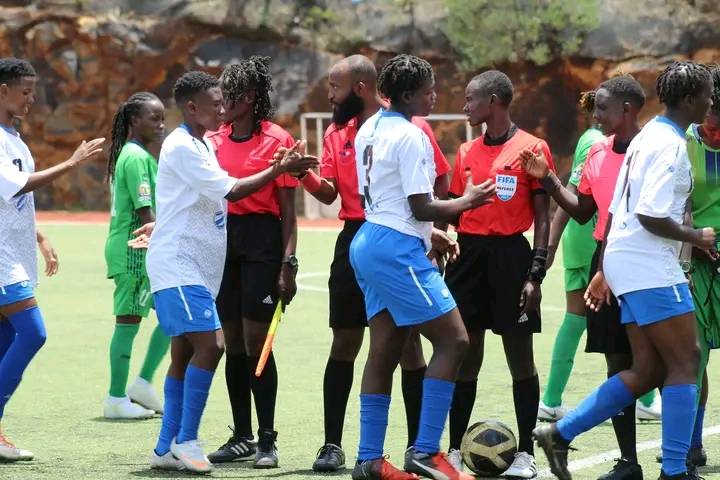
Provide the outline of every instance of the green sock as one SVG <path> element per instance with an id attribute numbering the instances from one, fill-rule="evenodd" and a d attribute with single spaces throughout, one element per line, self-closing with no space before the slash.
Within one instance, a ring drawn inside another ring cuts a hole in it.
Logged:
<path id="1" fill-rule="evenodd" d="M 652 404 L 655 398 L 656 394 L 656 389 L 653 389 L 639 398 L 638 401 L 639 401 L 646 407 L 650 407 Z"/>
<path id="2" fill-rule="evenodd" d="M 139 375 L 141 378 L 151 383 L 154 375 L 168 350 L 170 345 L 170 337 L 166 336 L 158 325 L 157 325 L 152 334 L 148 347 L 147 353 Z"/>
<path id="3" fill-rule="evenodd" d="M 551 366 L 547 386 L 544 393 L 543 399 L 543 403 L 550 407 L 556 407 L 561 405 L 562 399 L 562 395 L 568 382 L 573 367 L 575 354 L 580 340 L 586 327 L 586 317 L 566 312 L 563 322 L 557 334 L 553 348 Z"/>
<path id="4" fill-rule="evenodd" d="M 126 389 L 129 371 L 133 341 L 139 330 L 139 324 L 116 324 L 110 345 L 110 366 L 111 374 L 109 395 L 115 397 L 124 397 L 126 394 Z"/>

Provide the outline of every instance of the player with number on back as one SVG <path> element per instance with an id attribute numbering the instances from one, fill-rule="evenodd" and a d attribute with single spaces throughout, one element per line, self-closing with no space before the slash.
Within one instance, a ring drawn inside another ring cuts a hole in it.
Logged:
<path id="1" fill-rule="evenodd" d="M 352 474 L 353 479 L 401 480 L 414 478 L 418 475 L 442 480 L 471 479 L 469 475 L 457 471 L 440 450 L 440 440 L 450 407 L 458 369 L 468 345 L 467 334 L 454 300 L 438 271 L 425 254 L 434 246 L 446 251 L 448 246 L 446 233 L 433 228 L 432 221 L 449 221 L 464 211 L 488 202 L 496 190 L 490 179 L 475 187 L 468 179 L 463 196 L 453 200 L 437 200 L 433 198 L 435 164 L 429 138 L 409 119 L 430 114 L 436 98 L 434 76 L 430 63 L 410 55 L 400 55 L 393 58 L 382 68 L 378 80 L 378 89 L 390 102 L 388 109 L 382 109 L 365 121 L 358 131 L 355 141 L 358 187 L 365 209 L 366 221 L 360 228 L 350 246 L 350 260 L 360 287 L 363 291 L 370 330 L 370 347 L 361 385 L 360 438 L 358 460 Z M 433 354 L 424 378 L 419 429 L 414 445 L 406 451 L 404 473 L 392 466 L 383 456 L 393 376 L 409 331 L 412 326 L 432 343 Z M 452 257 L 457 254 L 456 245 L 451 245 Z"/>
<path id="2" fill-rule="evenodd" d="M 323 386 L 325 440 L 312 467 L 316 471 L 335 471 L 345 466 L 345 453 L 342 448 L 342 435 L 346 409 L 353 380 L 354 363 L 361 347 L 367 322 L 364 299 L 350 264 L 349 253 L 350 243 L 366 219 L 358 191 L 358 175 L 355 163 L 354 143 L 358 130 L 363 123 L 385 105 L 377 93 L 377 71 L 372 61 L 363 55 L 353 55 L 340 61 L 330 69 L 328 97 L 333 107 L 333 122 L 325 131 L 320 176 L 311 170 L 301 179 L 305 189 L 322 202 L 329 205 L 339 196 L 341 201 L 339 218 L 344 221 L 343 229 L 338 236 L 328 284 L 329 292 L 330 327 L 333 333 L 333 340 L 325 371 Z M 417 434 L 423 381 L 426 368 L 418 333 L 413 332 L 409 337 L 400 359 L 402 388 L 408 429 L 408 447 L 412 445 Z M 427 122 L 418 116 L 410 120 L 424 131 L 433 146 L 436 179 L 433 186 L 436 197 L 444 200 L 447 196 L 449 164 L 441 151 Z"/>
<path id="3" fill-rule="evenodd" d="M 25 370 L 46 339 L 46 332 L 42 314 L 36 301 L 34 292 L 37 282 L 36 242 L 40 242 L 41 252 L 50 263 L 46 271 L 50 275 L 56 272 L 56 258 L 46 239 L 36 230 L 33 191 L 48 184 L 81 164 L 96 157 L 102 150 L 103 138 L 82 142 L 70 158 L 55 166 L 36 172 L 32 155 L 15 128 L 15 121 L 26 116 L 35 100 L 37 76 L 29 62 L 15 58 L 1 58 L 0 63 L 0 423 L 6 405 L 17 388 Z M 0 461 L 32 460 L 32 452 L 15 447 L 0 429 Z"/>
<path id="4" fill-rule="evenodd" d="M 487 123 L 487 131 L 480 137 L 461 146 L 457 154 L 450 191 L 451 196 L 462 196 L 468 170 L 474 181 L 496 180 L 497 196 L 491 205 L 465 212 L 456 220 L 460 250 L 458 261 L 448 267 L 446 278 L 450 290 L 458 302 L 458 306 L 470 336 L 470 347 L 459 372 L 450 418 L 450 458 L 454 465 L 461 467 L 459 451 L 462 437 L 468 426 L 476 396 L 478 374 L 484 358 L 484 340 L 486 329 L 501 336 L 507 362 L 513 382 L 512 390 L 518 429 L 518 451 L 512 464 L 503 475 L 515 478 L 536 478 L 537 471 L 531 434 L 536 423 L 539 401 L 539 382 L 533 356 L 533 334 L 540 332 L 540 287 L 544 277 L 549 229 L 549 197 L 541 185 L 522 170 L 519 154 L 527 150 L 542 151 L 553 169 L 549 147 L 544 141 L 519 128 L 511 121 L 509 110 L 514 94 L 511 80 L 502 72 L 491 70 L 474 77 L 466 87 L 464 111 L 472 127 Z M 523 233 L 534 224 L 533 250 Z"/>

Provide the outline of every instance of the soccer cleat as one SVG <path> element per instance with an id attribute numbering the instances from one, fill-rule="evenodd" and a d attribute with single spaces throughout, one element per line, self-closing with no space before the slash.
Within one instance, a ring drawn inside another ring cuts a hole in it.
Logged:
<path id="1" fill-rule="evenodd" d="M 662 418 L 662 409 L 661 396 L 657 395 L 650 406 L 645 406 L 642 402 L 638 401 L 636 403 L 636 416 L 637 420 L 644 422 L 649 421 L 660 421 Z"/>
<path id="2" fill-rule="evenodd" d="M 118 398 L 112 397 L 108 397 L 105 402 L 104 407 L 104 418 L 109 419 L 116 419 L 135 420 L 152 418 L 155 413 L 153 410 L 149 410 L 137 404 L 132 403 L 128 397 Z"/>
<path id="3" fill-rule="evenodd" d="M 688 471 L 680 474 L 672 475 L 667 475 L 661 470 L 660 476 L 658 480 L 702 480 L 702 479 L 694 468 L 690 468 Z"/>
<path id="4" fill-rule="evenodd" d="M 278 452 L 276 444 L 277 432 L 270 430 L 259 430 L 257 448 L 253 465 L 253 468 L 262 469 L 277 468 L 279 464 Z"/>
<path id="5" fill-rule="evenodd" d="M 443 452 L 439 452 L 432 454 L 417 452 L 413 446 L 406 451 L 404 470 L 407 472 L 416 474 L 419 476 L 430 478 L 436 480 L 474 480 L 474 477 L 458 470 L 453 467 L 447 459 L 447 455 Z"/>
<path id="6" fill-rule="evenodd" d="M 533 430 L 533 437 L 540 448 L 542 448 L 547 457 L 551 471 L 559 480 L 573 480 L 568 468 L 568 452 L 570 448 L 568 442 L 563 439 L 560 435 L 555 424 L 543 425 Z"/>
<path id="7" fill-rule="evenodd" d="M 535 459 L 533 456 L 525 452 L 517 452 L 513 462 L 507 470 L 501 475 L 504 477 L 514 479 L 533 479 L 537 477 L 537 467 Z"/>
<path id="8" fill-rule="evenodd" d="M 177 444 L 173 438 L 170 450 L 172 454 L 180 461 L 187 470 L 198 473 L 209 473 L 212 469 L 212 465 L 203 452 L 201 443 L 197 440 L 192 440 Z"/>
<path id="9" fill-rule="evenodd" d="M 563 418 L 568 413 L 569 409 L 563 406 L 551 407 L 548 406 L 541 401 L 538 408 L 538 413 L 537 417 L 539 421 L 546 422 L 555 422 Z"/>
<path id="10" fill-rule="evenodd" d="M 598 477 L 598 480 L 643 480 L 643 474 L 641 466 L 637 463 L 620 457 L 616 462 L 615 466 L 607 473 Z"/>
<path id="11" fill-rule="evenodd" d="M 240 437 L 232 435 L 229 440 L 216 451 L 208 455 L 209 460 L 214 464 L 254 460 L 257 448 L 255 443 L 252 438 Z"/>
<path id="12" fill-rule="evenodd" d="M 138 404 L 146 409 L 151 410 L 159 414 L 163 414 L 163 404 L 157 395 L 152 385 L 144 379 L 138 378 L 127 390 L 127 394 L 131 401 Z"/>
<path id="13" fill-rule="evenodd" d="M 34 454 L 31 452 L 27 450 L 23 449 L 18 449 L 19 454 L 18 461 L 32 461 L 34 458 Z"/>
<path id="14" fill-rule="evenodd" d="M 351 475 L 352 480 L 418 480 L 418 476 L 414 474 L 405 472 L 396 468 L 385 458 L 379 458 L 381 459 L 369 460 L 362 462 L 356 464 Z"/>
<path id="15" fill-rule="evenodd" d="M 158 470 L 184 470 L 185 468 L 184 464 L 178 459 L 169 451 L 163 455 L 158 455 L 154 450 L 150 458 L 150 468 Z"/>
<path id="16" fill-rule="evenodd" d="M 319 449 L 316 459 L 313 464 L 312 469 L 317 472 L 333 472 L 345 468 L 345 452 L 337 445 L 328 443 Z"/>
<path id="17" fill-rule="evenodd" d="M 707 454 L 704 447 L 695 447 L 697 448 L 692 448 L 688 451 L 687 460 L 687 464 L 697 467 L 703 467 L 707 465 Z M 657 463 L 662 463 L 662 453 L 659 453 L 656 457 Z"/>
<path id="18" fill-rule="evenodd" d="M 0 462 L 13 462 L 21 460 L 21 450 L 16 447 L 7 438 L 4 434 L 0 433 Z"/>
<path id="19" fill-rule="evenodd" d="M 462 454 L 459 449 L 450 449 L 447 456 L 448 457 L 448 461 L 457 471 L 462 472 L 463 470 L 463 463 Z"/>

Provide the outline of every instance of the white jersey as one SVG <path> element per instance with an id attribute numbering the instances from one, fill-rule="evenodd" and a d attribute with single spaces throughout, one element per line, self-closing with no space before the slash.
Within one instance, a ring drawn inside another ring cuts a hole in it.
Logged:
<path id="1" fill-rule="evenodd" d="M 681 242 L 654 235 L 644 228 L 638 220 L 637 214 L 657 218 L 671 218 L 674 222 L 682 223 L 685 206 L 692 189 L 692 174 L 686 146 L 685 133 L 676 125 L 664 117 L 656 117 L 646 125 L 630 144 L 617 180 L 613 200 L 610 207 L 613 218 L 607 241 L 604 260 L 604 272 L 610 287 L 616 296 L 635 291 L 653 288 L 666 287 L 687 282 L 678 261 Z"/>
<path id="2" fill-rule="evenodd" d="M 0 127 L 0 287 L 28 280 L 33 286 L 37 284 L 37 264 L 34 198 L 31 192 L 20 195 L 16 195 L 26 184 L 30 176 L 34 171 L 34 161 L 28 148 L 14 129 Z"/>
<path id="3" fill-rule="evenodd" d="M 433 222 L 418 221 L 413 215 L 408 200 L 409 196 L 417 194 L 432 194 L 436 174 L 432 147 L 425 133 L 399 113 L 381 110 L 363 123 L 355 138 L 356 163 L 360 196 L 364 199 L 364 206 L 367 221 L 391 228 L 405 234 L 421 238 L 429 250 Z"/>
<path id="4" fill-rule="evenodd" d="M 222 277 L 226 253 L 226 221 L 227 203 L 225 197 L 237 181 L 220 168 L 213 151 L 207 142 L 195 139 L 183 124 L 168 135 L 164 141 L 160 152 L 156 188 L 156 223 L 145 262 L 153 293 L 164 289 L 190 285 L 204 285 L 214 297 L 218 293 Z"/>

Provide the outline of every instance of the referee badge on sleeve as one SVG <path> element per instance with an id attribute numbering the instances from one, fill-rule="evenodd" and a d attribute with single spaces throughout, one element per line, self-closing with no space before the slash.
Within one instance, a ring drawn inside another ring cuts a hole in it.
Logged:
<path id="1" fill-rule="evenodd" d="M 513 175 L 496 174 L 496 193 L 498 198 L 502 201 L 506 202 L 512 199 L 517 189 L 517 177 Z"/>

